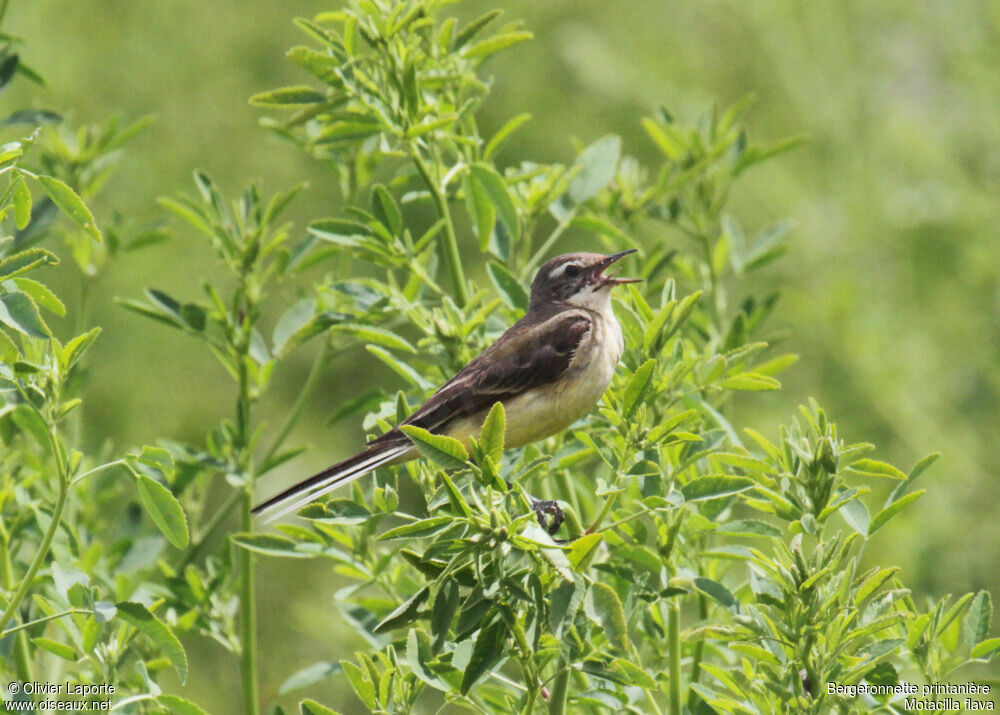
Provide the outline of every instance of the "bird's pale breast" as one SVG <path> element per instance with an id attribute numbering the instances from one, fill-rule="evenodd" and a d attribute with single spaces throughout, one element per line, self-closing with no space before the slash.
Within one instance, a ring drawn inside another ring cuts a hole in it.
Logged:
<path id="1" fill-rule="evenodd" d="M 580 344 L 566 373 L 555 383 L 531 390 L 504 403 L 507 425 L 505 444 L 508 448 L 515 448 L 560 432 L 589 413 L 604 394 L 612 378 L 623 349 L 620 326 L 613 315 L 609 319 L 596 313 L 593 317 L 593 328 Z M 468 439 L 478 435 L 485 418 L 484 414 L 469 417 L 452 426 L 448 431 L 449 435 L 468 444 Z"/>

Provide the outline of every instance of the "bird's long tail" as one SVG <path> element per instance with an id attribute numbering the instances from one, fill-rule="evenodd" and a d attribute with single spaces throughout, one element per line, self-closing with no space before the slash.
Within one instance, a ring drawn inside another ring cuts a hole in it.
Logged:
<path id="1" fill-rule="evenodd" d="M 256 515 L 265 515 L 265 522 L 270 522 L 288 513 L 296 510 L 341 486 L 346 485 L 376 469 L 402 457 L 413 448 L 412 443 L 374 444 L 363 451 L 312 476 L 294 485 L 254 508 L 252 512 Z"/>

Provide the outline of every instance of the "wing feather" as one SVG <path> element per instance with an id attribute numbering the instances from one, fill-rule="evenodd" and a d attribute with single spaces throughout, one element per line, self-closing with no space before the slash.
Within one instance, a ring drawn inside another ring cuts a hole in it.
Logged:
<path id="1" fill-rule="evenodd" d="M 577 348 L 592 327 L 592 319 L 584 312 L 570 310 L 540 320 L 527 317 L 514 325 L 492 345 L 444 385 L 422 406 L 403 423 L 418 426 L 433 432 L 439 432 L 450 422 L 488 410 L 494 403 L 506 401 L 522 393 L 554 382 L 561 378 L 571 364 Z M 400 433 L 394 429 L 378 438 L 376 442 L 395 440 Z"/>

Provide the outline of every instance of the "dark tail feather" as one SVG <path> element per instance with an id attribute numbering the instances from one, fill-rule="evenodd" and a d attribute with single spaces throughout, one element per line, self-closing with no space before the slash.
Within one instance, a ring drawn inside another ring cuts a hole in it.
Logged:
<path id="1" fill-rule="evenodd" d="M 252 513 L 256 515 L 268 514 L 267 521 L 271 521 L 312 501 L 317 498 L 366 474 L 396 459 L 412 448 L 411 443 L 384 444 L 373 445 L 359 453 L 312 476 L 292 486 L 261 504 L 253 508 Z"/>

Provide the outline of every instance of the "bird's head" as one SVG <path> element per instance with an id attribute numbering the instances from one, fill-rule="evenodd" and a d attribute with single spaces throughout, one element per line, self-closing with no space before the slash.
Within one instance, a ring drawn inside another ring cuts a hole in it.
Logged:
<path id="1" fill-rule="evenodd" d="M 605 274 L 605 270 L 615 262 L 637 250 L 631 249 L 616 254 L 578 253 L 560 255 L 550 260 L 540 268 L 531 286 L 530 308 L 534 308 L 551 303 L 562 303 L 594 310 L 602 310 L 608 305 L 611 289 L 615 285 L 641 281 L 634 278 L 622 278 Z"/>

